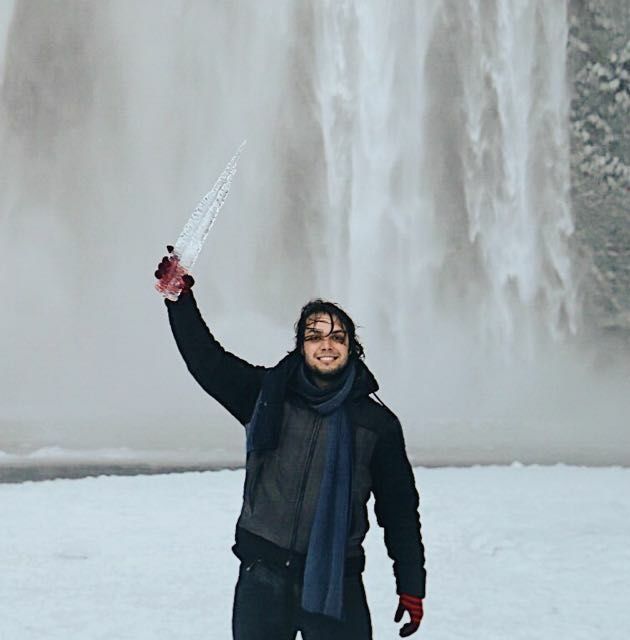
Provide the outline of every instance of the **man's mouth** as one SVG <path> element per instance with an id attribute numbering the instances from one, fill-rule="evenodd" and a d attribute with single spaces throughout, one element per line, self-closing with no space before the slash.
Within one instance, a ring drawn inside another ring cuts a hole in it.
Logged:
<path id="1" fill-rule="evenodd" d="M 337 359 L 337 356 L 319 356 L 321 357 L 317 357 L 317 360 L 324 363 L 331 363 Z"/>

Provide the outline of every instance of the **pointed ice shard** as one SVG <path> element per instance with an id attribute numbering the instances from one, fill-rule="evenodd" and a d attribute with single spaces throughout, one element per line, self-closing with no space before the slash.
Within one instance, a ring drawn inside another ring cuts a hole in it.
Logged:
<path id="1" fill-rule="evenodd" d="M 243 141 L 212 188 L 201 200 L 189 218 L 176 242 L 170 258 L 171 265 L 166 275 L 157 282 L 156 289 L 165 297 L 173 301 L 177 299 L 181 290 L 181 276 L 189 272 L 197 259 L 210 229 L 214 223 L 219 212 L 228 196 L 232 181 L 236 173 L 238 160 L 247 141 Z"/>

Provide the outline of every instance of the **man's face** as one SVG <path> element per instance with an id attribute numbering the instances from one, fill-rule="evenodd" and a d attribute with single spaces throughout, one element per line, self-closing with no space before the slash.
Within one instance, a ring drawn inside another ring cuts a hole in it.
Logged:
<path id="1" fill-rule="evenodd" d="M 349 356 L 349 337 L 343 326 L 336 317 L 332 316 L 332 326 L 330 316 L 324 313 L 310 315 L 306 320 L 304 341 L 302 350 L 307 368 L 314 374 L 322 378 L 331 378 L 341 372 L 348 362 Z"/>

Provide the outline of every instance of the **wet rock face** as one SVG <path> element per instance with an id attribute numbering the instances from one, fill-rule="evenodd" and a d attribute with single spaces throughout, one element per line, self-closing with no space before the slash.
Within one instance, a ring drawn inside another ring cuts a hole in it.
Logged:
<path id="1" fill-rule="evenodd" d="M 571 144 L 572 200 L 576 229 L 576 237 L 585 267 L 586 312 L 597 327 L 618 331 L 630 337 L 630 116 L 630 5 L 624 0 L 572 0 L 570 7 L 569 61 L 573 90 L 571 109 Z"/>

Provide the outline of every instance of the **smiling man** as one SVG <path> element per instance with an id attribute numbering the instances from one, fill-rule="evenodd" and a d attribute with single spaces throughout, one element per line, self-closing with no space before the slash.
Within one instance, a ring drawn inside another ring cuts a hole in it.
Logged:
<path id="1" fill-rule="evenodd" d="M 406 611 L 411 619 L 399 630 L 402 637 L 416 632 L 422 619 L 425 590 L 424 550 L 421 539 L 417 492 L 399 421 L 374 395 L 379 386 L 364 362 L 364 350 L 356 335 L 354 322 L 339 306 L 319 299 L 304 306 L 295 327 L 295 348 L 273 368 L 257 367 L 224 350 L 207 328 L 190 289 L 194 283 L 192 276 L 183 276 L 184 289 L 177 302 L 166 301 L 171 327 L 178 347 L 194 379 L 245 427 L 247 450 L 246 473 L 242 508 L 236 527 L 234 552 L 241 561 L 233 608 L 233 635 L 236 640 L 293 640 L 299 630 L 305 640 L 367 640 L 372 638 L 371 622 L 361 575 L 366 563 L 362 543 L 368 528 L 367 502 L 372 494 L 377 521 L 384 529 L 386 547 L 392 562 L 399 602 L 394 621 L 399 622 Z M 159 279 L 168 271 L 170 257 L 164 257 L 155 274 Z"/>
<path id="2" fill-rule="evenodd" d="M 315 383 L 319 386 L 330 386 L 344 371 L 348 363 L 350 354 L 348 332 L 337 316 L 332 315 L 333 309 L 327 309 L 327 312 L 314 313 L 305 319 L 305 333 L 301 348 L 306 367 Z M 316 300 L 310 305 L 328 307 L 325 303 Z"/>

